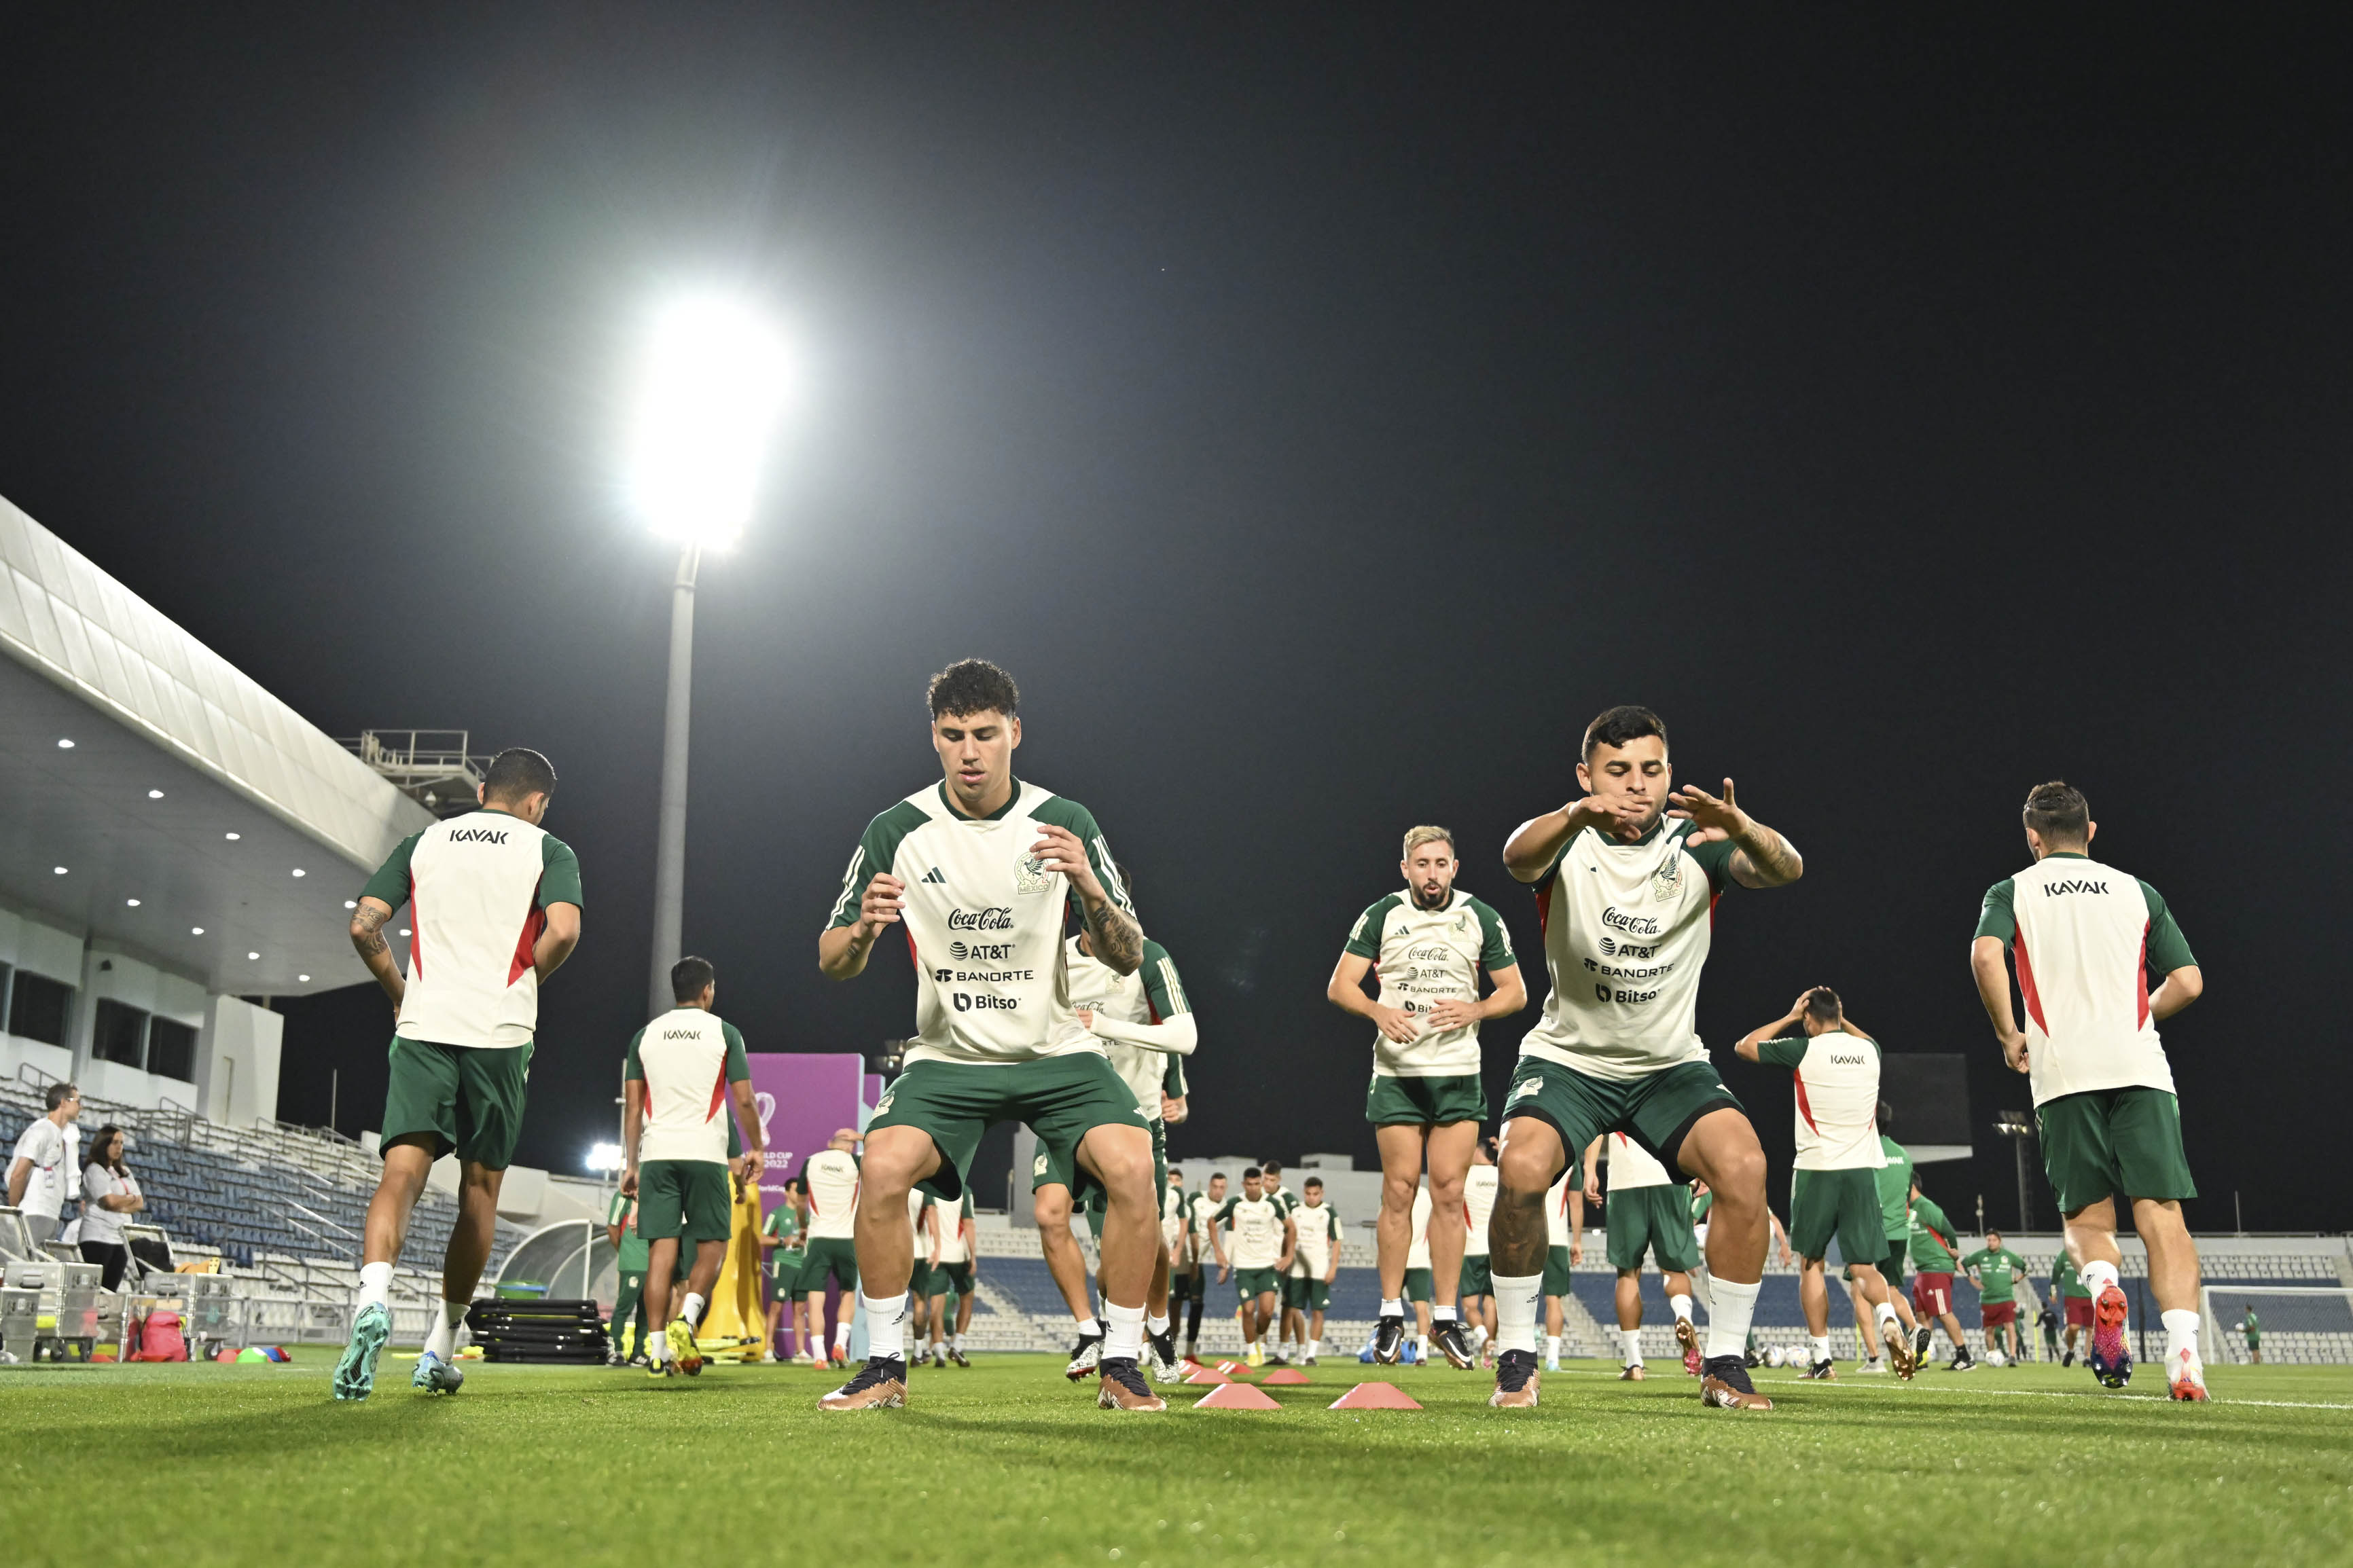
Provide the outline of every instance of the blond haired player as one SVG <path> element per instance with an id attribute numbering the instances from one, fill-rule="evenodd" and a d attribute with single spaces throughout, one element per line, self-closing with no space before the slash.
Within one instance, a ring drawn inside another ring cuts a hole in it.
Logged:
<path id="1" fill-rule="evenodd" d="M 1381 1157 L 1384 1181 L 1376 1236 L 1381 1298 L 1374 1346 L 1377 1362 L 1393 1365 L 1399 1358 L 1404 1334 L 1404 1284 L 1415 1191 L 1427 1161 L 1434 1215 L 1430 1239 L 1436 1295 L 1432 1331 L 1440 1351 L 1459 1369 L 1473 1363 L 1456 1308 L 1465 1247 L 1459 1216 L 1472 1148 L 1487 1116 L 1478 1036 L 1482 1021 L 1519 1012 L 1528 999 L 1506 926 L 1491 906 L 1454 887 L 1460 865 L 1451 831 L 1425 825 L 1406 833 L 1399 869 L 1407 886 L 1377 901 L 1358 918 L 1327 985 L 1327 998 L 1343 1010 L 1375 1025 L 1375 1058 L 1366 1110 Z M 1377 973 L 1380 994 L 1369 998 L 1363 988 L 1367 973 Z M 1479 980 L 1482 967 L 1493 990 L 1482 999 Z"/>

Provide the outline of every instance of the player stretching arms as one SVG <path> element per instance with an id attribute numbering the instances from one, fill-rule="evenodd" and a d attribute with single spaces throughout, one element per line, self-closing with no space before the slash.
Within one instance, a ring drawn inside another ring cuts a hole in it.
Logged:
<path id="1" fill-rule="evenodd" d="M 1584 1199 L 1579 1168 L 1572 1165 L 1546 1195 L 1547 1247 L 1544 1280 L 1546 1334 L 1545 1370 L 1557 1372 L 1564 1333 L 1565 1302 L 1572 1289 L 1573 1268 L 1581 1263 Z"/>
<path id="2" fill-rule="evenodd" d="M 1788 840 L 1739 808 L 1729 778 L 1720 797 L 1692 786 L 1673 792 L 1664 721 L 1645 708 L 1617 707 L 1598 717 L 1585 732 L 1576 774 L 1584 796 L 1522 825 L 1504 847 L 1506 868 L 1535 891 L 1552 987 L 1540 1022 L 1525 1037 L 1505 1106 L 1500 1195 L 1492 1230 L 1502 1356 L 1493 1404 L 1535 1404 L 1535 1316 L 1545 1247 L 1544 1194 L 1581 1149 L 1601 1133 L 1626 1131 L 1666 1164 L 1707 1181 L 1716 1198 L 1707 1253 L 1713 1298 L 1701 1394 L 1712 1408 L 1770 1409 L 1747 1379 L 1742 1356 L 1764 1270 L 1767 1233 L 1765 1155 L 1744 1110 L 1721 1082 L 1694 1025 L 1700 977 L 1712 942 L 1714 904 L 1732 887 L 1767 888 L 1796 881 L 1803 865 Z"/>
<path id="3" fill-rule="evenodd" d="M 2202 974 L 2168 908 L 2150 885 L 2088 857 L 2096 828 L 2083 794 L 2062 781 L 2037 785 L 2027 797 L 2022 822 L 2035 866 L 1995 885 L 1986 896 L 1970 957 L 1978 992 L 2010 1067 L 2030 1075 L 2046 1171 L 2064 1218 L 2064 1244 L 2094 1297 L 2095 1323 L 2087 1363 L 2104 1386 L 2123 1387 L 2131 1373 L 2113 1197 L 2120 1191 L 2132 1202 L 2135 1229 L 2148 1246 L 2149 1279 L 2167 1331 L 2168 1394 L 2176 1400 L 2206 1400 L 2200 1351 L 2199 1258 L 2179 1205 L 2197 1193 L 2184 1152 L 2173 1079 L 2157 1025 L 2189 1005 L 2202 992 Z M 2023 1030 L 2016 1022 L 2003 948 L 2012 951 L 2027 1017 Z M 2164 977 L 2153 993 L 2147 984 L 2151 969 Z"/>
<path id="4" fill-rule="evenodd" d="M 1302 1314 L 1301 1342 L 1305 1364 L 1317 1364 L 1330 1289 L 1340 1260 L 1344 1234 L 1337 1215 L 1324 1200 L 1324 1184 L 1320 1177 L 1309 1176 L 1303 1184 L 1303 1202 L 1290 1211 L 1296 1239 L 1293 1258 L 1283 1279 L 1283 1302 L 1287 1312 Z"/>
<path id="5" fill-rule="evenodd" d="M 1280 1279 L 1289 1268 L 1296 1249 L 1296 1229 L 1282 1204 L 1263 1192 L 1261 1170 L 1254 1166 L 1244 1168 L 1242 1194 L 1228 1198 L 1210 1219 L 1210 1237 L 1219 1266 L 1219 1283 L 1227 1279 L 1229 1265 L 1240 1306 L 1241 1331 L 1248 1365 L 1264 1365 L 1263 1338 L 1275 1328 Z M 1230 1260 L 1218 1235 L 1221 1228 L 1232 1231 L 1233 1249 Z"/>
<path id="6" fill-rule="evenodd" d="M 1840 997 L 1827 986 L 1803 992 L 1783 1017 L 1744 1037 L 1734 1048 L 1745 1059 L 1790 1070 L 1794 1081 L 1795 1154 L 1791 1190 L 1790 1242 L 1801 1259 L 1800 1296 L 1810 1341 L 1806 1378 L 1827 1382 L 1836 1376 L 1829 1341 L 1826 1257 L 1835 1236 L 1901 1378 L 1914 1373 L 1910 1347 L 1874 1259 L 1884 1244 L 1876 1173 L 1885 1163 L 1875 1122 L 1881 1077 L 1880 1045 L 1845 1020 Z"/>
<path id="7" fill-rule="evenodd" d="M 2012 1363 L 2021 1360 L 2021 1347 L 2017 1323 L 2015 1280 L 2025 1273 L 2025 1261 L 2005 1247 L 2000 1231 L 1989 1230 L 1984 1247 L 1960 1260 L 1959 1268 L 1972 1279 L 1980 1291 L 1981 1337 L 1989 1352 L 1997 1349 L 1997 1329 L 2007 1344 L 2007 1353 Z"/>
<path id="8" fill-rule="evenodd" d="M 1427 1155 L 1433 1219 L 1429 1240 L 1435 1289 L 1433 1338 L 1452 1366 L 1468 1369 L 1473 1355 L 1458 1319 L 1457 1302 L 1463 1259 L 1462 1185 L 1487 1107 L 1480 1075 L 1479 1026 L 1482 1020 L 1517 1013 L 1527 997 L 1505 924 L 1489 905 L 1453 888 L 1460 864 L 1450 831 L 1425 825 L 1406 834 L 1400 868 L 1406 889 L 1388 895 L 1366 910 L 1352 931 L 1327 986 L 1327 997 L 1343 1010 L 1375 1023 L 1375 1062 L 1366 1106 L 1382 1161 L 1384 1185 L 1376 1234 L 1381 1301 L 1375 1340 L 1376 1362 L 1392 1365 L 1398 1360 L 1405 1331 L 1403 1283 L 1411 1233 L 1409 1215 Z M 1367 998 L 1362 982 L 1377 964 L 1379 999 Z M 1494 987 L 1484 999 L 1479 995 L 1482 966 Z"/>
<path id="9" fill-rule="evenodd" d="M 1014 776 L 1011 758 L 1022 737 L 1016 686 L 1006 671 L 976 658 L 952 665 L 929 689 L 931 738 L 944 776 L 876 816 L 863 835 L 818 947 L 820 970 L 835 980 L 857 976 L 887 927 L 902 924 L 917 973 L 917 1037 L 867 1130 L 858 1243 L 860 1301 L 869 1317 L 870 1355 L 866 1366 L 820 1405 L 839 1412 L 904 1405 L 906 1294 L 913 1257 L 898 1205 L 917 1181 L 941 1197 L 961 1198 L 970 1160 L 988 1126 L 1012 1120 L 1028 1123 L 1049 1159 L 1104 1187 L 1108 1201 L 1100 1257 L 1107 1327 L 1097 1403 L 1105 1409 L 1163 1411 L 1140 1369 L 1158 1211 L 1152 1136 L 1131 1091 L 1071 1008 L 1062 933 L 1071 905 L 1080 906 L 1092 954 L 1121 975 L 1142 964 L 1144 941 L 1100 829 L 1084 807 Z"/>
<path id="10" fill-rule="evenodd" d="M 645 1294 L 650 1321 L 659 1331 L 649 1335 L 648 1372 L 654 1376 L 699 1373 L 703 1360 L 694 1337 L 733 1230 L 728 1132 L 719 1109 L 731 1097 L 736 1123 L 744 1131 L 744 1180 L 756 1184 L 765 1165 L 765 1147 L 741 1033 L 714 1015 L 715 973 L 708 961 L 690 954 L 671 967 L 671 986 L 679 1005 L 643 1026 L 630 1042 L 625 1072 L 624 1170 L 619 1190 L 638 1199 L 637 1228 L 649 1243 Z M 683 1305 L 671 1315 L 672 1273 L 683 1243 L 695 1247 Z"/>
<path id="11" fill-rule="evenodd" d="M 459 1215 L 445 1254 L 441 1305 L 412 1377 L 413 1388 L 454 1393 L 462 1382 L 454 1340 L 494 1240 L 497 1198 L 522 1123 L 536 1020 L 538 986 L 564 963 L 579 941 L 582 894 L 576 857 L 541 826 L 556 780 L 551 764 L 537 752 L 514 747 L 498 754 L 478 790 L 481 811 L 439 821 L 404 840 L 364 887 L 349 924 L 352 943 L 396 1009 L 382 1138 L 383 1176 L 369 1205 L 352 1333 L 332 1380 L 336 1400 L 365 1400 L 391 1327 L 390 1288 L 409 1218 L 436 1159 L 454 1150 L 459 1162 Z M 404 903 L 412 903 L 408 974 L 404 978 L 381 928 Z"/>
<path id="12" fill-rule="evenodd" d="M 807 1157 L 800 1174 L 808 1205 L 807 1243 L 799 1288 L 805 1292 L 812 1346 L 819 1362 L 827 1360 L 824 1332 L 824 1300 L 828 1279 L 837 1289 L 836 1321 L 829 1361 L 836 1366 L 847 1366 L 859 1279 L 855 1242 L 862 1172 L 855 1153 L 858 1139 L 854 1130 L 843 1128 L 832 1134 L 827 1148 Z"/>
<path id="13" fill-rule="evenodd" d="M 1693 1317 L 1693 1273 L 1701 1258 L 1690 1189 L 1672 1180 L 1663 1165 L 1625 1133 L 1613 1131 L 1596 1138 L 1582 1152 L 1585 1201 L 1603 1206 L 1608 1259 L 1616 1273 L 1615 1306 L 1621 1343 L 1621 1381 L 1643 1381 L 1647 1375 L 1639 1337 L 1643 1311 L 1639 1279 L 1647 1252 L 1660 1268 L 1687 1375 L 1700 1376 L 1703 1371 L 1701 1340 Z M 1606 1192 L 1599 1173 L 1606 1164 L 1609 1174 Z"/>
<path id="14" fill-rule="evenodd" d="M 976 1269 L 976 1228 L 972 1197 L 968 1190 L 957 1203 L 937 1198 L 930 1200 L 923 1221 L 927 1253 L 931 1361 L 934 1366 L 970 1367 L 964 1342 L 974 1310 L 974 1286 Z M 956 1298 L 955 1319 L 952 1339 L 945 1329 L 946 1296 L 952 1291 Z"/>
<path id="15" fill-rule="evenodd" d="M 1974 1370 L 1976 1364 L 1953 1307 L 1953 1283 L 1957 1266 L 1957 1234 L 1939 1205 L 1924 1195 L 1915 1174 L 1911 1186 L 1911 1258 L 1915 1267 L 1914 1306 L 1918 1321 L 1914 1348 L 1915 1364 L 1926 1363 L 1933 1339 L 1933 1324 L 1942 1324 L 1955 1349 L 1955 1356 L 1947 1370 L 1960 1372 Z"/>

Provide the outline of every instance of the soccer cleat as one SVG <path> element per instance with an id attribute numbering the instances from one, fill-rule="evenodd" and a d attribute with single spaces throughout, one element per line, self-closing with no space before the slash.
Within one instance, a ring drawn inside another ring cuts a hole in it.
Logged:
<path id="1" fill-rule="evenodd" d="M 961 1348 L 951 1348 L 949 1354 L 955 1365 L 960 1368 L 970 1369 L 971 1363 Z"/>
<path id="2" fill-rule="evenodd" d="M 420 1354 L 412 1377 L 412 1388 L 430 1394 L 455 1394 L 463 1384 L 463 1371 L 428 1350 Z"/>
<path id="3" fill-rule="evenodd" d="M 1166 1402 L 1151 1391 L 1134 1360 L 1124 1357 L 1104 1359 L 1101 1363 L 1097 1403 L 1099 1409 L 1143 1412 L 1158 1412 L 1166 1410 Z"/>
<path id="4" fill-rule="evenodd" d="M 1465 1335 L 1461 1322 L 1458 1319 L 1434 1324 L 1430 1337 L 1433 1346 L 1440 1351 L 1448 1363 L 1456 1370 L 1469 1370 L 1474 1365 L 1475 1356 Z"/>
<path id="5" fill-rule="evenodd" d="M 1088 1335 L 1082 1334 L 1079 1338 L 1065 1370 L 1065 1376 L 1074 1383 L 1098 1372 L 1103 1338 L 1101 1334 Z"/>
<path id="6" fill-rule="evenodd" d="M 1829 1358 L 1812 1363 L 1800 1373 L 1801 1380 L 1823 1382 L 1836 1381 L 1837 1374 L 1834 1362 Z"/>
<path id="7" fill-rule="evenodd" d="M 1290 1364 L 1288 1358 L 1279 1352 L 1264 1355 L 1261 1364 L 1271 1367 L 1284 1367 Z"/>
<path id="8" fill-rule="evenodd" d="M 1310 1354 L 1303 1359 L 1303 1364 L 1310 1367 L 1317 1365 L 1319 1360 L 1315 1355 Z"/>
<path id="9" fill-rule="evenodd" d="M 1547 1356 L 1543 1363 L 1543 1370 L 1556 1373 L 1560 1370 L 1559 1359 L 1556 1356 Z"/>
<path id="10" fill-rule="evenodd" d="M 832 1351 L 830 1358 L 831 1365 L 837 1368 L 846 1368 L 850 1364 L 848 1350 L 846 1344 L 837 1344 Z"/>
<path id="11" fill-rule="evenodd" d="M 1533 1407 L 1537 1405 L 1540 1382 L 1535 1354 L 1532 1351 L 1512 1350 L 1502 1353 L 1496 1368 L 1496 1384 L 1489 1402 L 1493 1408 Z"/>
<path id="12" fill-rule="evenodd" d="M 1404 1317 L 1397 1315 L 1384 1315 L 1377 1320 L 1372 1348 L 1372 1360 L 1378 1364 L 1391 1365 L 1398 1363 L 1404 1349 Z"/>
<path id="13" fill-rule="evenodd" d="M 1741 1355 L 1727 1355 L 1707 1359 L 1702 1381 L 1703 1406 L 1730 1410 L 1771 1410 L 1772 1401 L 1756 1393 Z"/>
<path id="14" fill-rule="evenodd" d="M 2192 1352 L 2184 1350 L 2168 1358 L 2168 1398 L 2176 1402 L 2209 1403 L 2209 1394 L 2204 1384 L 2200 1359 Z"/>
<path id="15" fill-rule="evenodd" d="M 672 1321 L 665 1331 L 670 1352 L 668 1361 L 676 1365 L 679 1371 L 689 1376 L 698 1376 L 703 1365 L 703 1359 L 692 1330 L 682 1317 Z"/>
<path id="16" fill-rule="evenodd" d="M 1912 1341 L 1896 1321 L 1891 1320 L 1882 1325 L 1882 1337 L 1887 1352 L 1887 1357 L 1898 1377 L 1907 1380 L 1913 1378 L 1917 1369 L 1917 1362 L 1912 1349 Z M 1880 1364 L 1875 1359 L 1866 1370 L 1876 1370 Z"/>
<path id="17" fill-rule="evenodd" d="M 332 1382 L 333 1396 L 338 1401 L 364 1401 L 371 1394 L 377 1363 L 389 1338 L 392 1325 L 388 1308 L 381 1303 L 371 1303 L 362 1308 L 354 1317 L 350 1340 L 336 1368 Z"/>
<path id="18" fill-rule="evenodd" d="M 1925 1325 L 1915 1330 L 1913 1340 L 1913 1359 L 1915 1366 L 1924 1365 L 1928 1362 L 1930 1350 L 1933 1342 L 1933 1330 Z"/>
<path id="19" fill-rule="evenodd" d="M 1246 1365 L 1256 1367 L 1266 1364 L 1267 1357 L 1261 1346 L 1253 1342 L 1248 1349 L 1244 1361 Z"/>
<path id="20" fill-rule="evenodd" d="M 796 1352 L 790 1359 L 790 1364 L 797 1366 L 813 1366 L 821 1364 L 817 1357 L 806 1350 L 802 1350 Z"/>
<path id="21" fill-rule="evenodd" d="M 1745 1351 L 1741 1358 L 1745 1368 L 1754 1369 L 1763 1364 L 1763 1357 L 1752 1347 Z"/>
<path id="22" fill-rule="evenodd" d="M 1146 1343 L 1146 1362 L 1152 1381 L 1164 1384 L 1180 1382 L 1184 1374 L 1176 1359 L 1172 1336 L 1165 1333 L 1148 1337 Z"/>
<path id="23" fill-rule="evenodd" d="M 906 1365 L 897 1358 L 871 1358 L 843 1385 L 819 1399 L 820 1411 L 836 1412 L 904 1407 L 906 1401 Z"/>
<path id="24" fill-rule="evenodd" d="M 1626 1364 L 1621 1370 L 1619 1381 L 1637 1382 L 1646 1380 L 1647 1375 L 1643 1363 L 1638 1362 Z"/>
<path id="25" fill-rule="evenodd" d="M 2071 1368 L 2074 1364 L 2075 1352 L 2072 1349 L 2068 1349 L 2063 1355 L 2061 1362 L 2062 1368 Z"/>
<path id="26" fill-rule="evenodd" d="M 666 1357 L 659 1360 L 645 1356 L 640 1362 L 649 1378 L 661 1379 L 677 1375 L 679 1370 L 674 1362 Z"/>
<path id="27" fill-rule="evenodd" d="M 1957 1352 L 1954 1358 L 1946 1370 L 1955 1372 L 1967 1372 L 1976 1370 L 1978 1363 L 1965 1346 Z"/>
<path id="28" fill-rule="evenodd" d="M 2111 1389 L 2121 1388 L 2129 1384 L 2134 1361 L 2125 1331 L 2127 1311 L 2127 1300 L 2118 1286 L 2105 1284 L 2094 1301 L 2094 1323 L 2090 1350 L 2084 1359 L 2099 1383 Z"/>
<path id="29" fill-rule="evenodd" d="M 1695 1326 L 1690 1320 L 1678 1318 L 1675 1327 L 1675 1337 L 1682 1351 L 1683 1370 L 1687 1375 L 1696 1377 L 1702 1375 L 1703 1358 L 1700 1342 Z"/>
<path id="30" fill-rule="evenodd" d="M 1859 1375 L 1885 1375 L 1888 1370 L 1887 1363 L 1881 1359 L 1870 1359 L 1863 1362 L 1857 1370 Z"/>

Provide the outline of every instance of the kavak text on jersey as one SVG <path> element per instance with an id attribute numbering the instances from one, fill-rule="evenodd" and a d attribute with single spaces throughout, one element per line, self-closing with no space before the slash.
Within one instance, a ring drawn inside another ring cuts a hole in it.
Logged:
<path id="1" fill-rule="evenodd" d="M 1795 1105 L 1795 1170 L 1881 1169 L 1886 1162 L 1876 1121 L 1880 1091 L 1882 1054 L 1878 1043 L 1869 1037 L 1838 1030 L 1808 1037 L 1801 1036 L 1761 1042 L 1757 1058 L 1761 1064 L 1791 1070 Z"/>
<path id="2" fill-rule="evenodd" d="M 734 1026 L 702 1008 L 679 1007 L 652 1020 L 632 1038 L 626 1058 L 625 1079 L 644 1081 L 647 1102 L 638 1153 L 641 1161 L 668 1160 L 725 1163 L 728 1158 L 729 1085 L 749 1078 L 744 1038 Z"/>

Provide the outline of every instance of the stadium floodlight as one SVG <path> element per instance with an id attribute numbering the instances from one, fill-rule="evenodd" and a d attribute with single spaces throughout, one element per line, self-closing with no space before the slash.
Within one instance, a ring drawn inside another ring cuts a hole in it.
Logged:
<path id="1" fill-rule="evenodd" d="M 656 889 L 649 1007 L 656 1016 L 672 1005 L 668 970 L 681 952 L 683 868 L 694 591 L 702 552 L 732 547 L 752 518 L 768 438 L 789 390 L 791 364 L 782 336 L 758 310 L 742 300 L 707 294 L 676 300 L 655 321 L 630 441 L 626 489 L 631 505 L 655 533 L 681 546 L 675 577 L 656 858 Z"/>
<path id="2" fill-rule="evenodd" d="M 618 1143 L 600 1142 L 591 1146 L 585 1162 L 588 1172 L 600 1175 L 611 1175 L 623 1171 L 626 1163 L 624 1150 Z"/>

